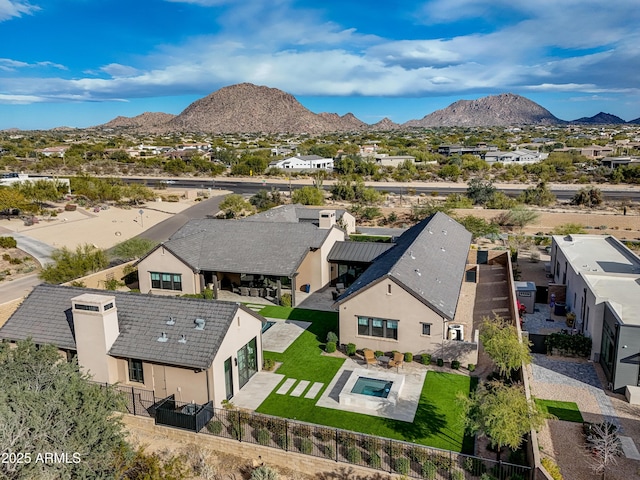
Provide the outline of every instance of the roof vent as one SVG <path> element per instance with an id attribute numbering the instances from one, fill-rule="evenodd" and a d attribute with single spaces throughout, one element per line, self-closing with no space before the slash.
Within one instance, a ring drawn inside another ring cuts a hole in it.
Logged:
<path id="1" fill-rule="evenodd" d="M 175 320 L 172 316 L 169 316 L 169 320 L 166 323 L 166 325 L 172 326 L 175 325 L 176 321 Z"/>
<path id="2" fill-rule="evenodd" d="M 447 251 L 446 250 L 444 246 L 442 247 L 441 248 L 442 253 L 443 252 Z"/>
<path id="3" fill-rule="evenodd" d="M 442 230 L 442 233 L 445 235 L 447 235 L 447 230 Z"/>
<path id="4" fill-rule="evenodd" d="M 419 269 L 415 269 L 415 273 L 419 276 L 421 276 L 421 271 L 420 273 Z"/>
<path id="5" fill-rule="evenodd" d="M 156 340 L 159 342 L 164 343 L 168 341 L 168 337 L 166 333 L 167 332 L 162 332 L 160 337 Z"/>
<path id="6" fill-rule="evenodd" d="M 200 330 L 204 330 L 205 324 L 205 320 L 200 318 L 196 318 L 194 321 L 195 325 L 196 325 L 195 329 Z"/>
<path id="7" fill-rule="evenodd" d="M 431 228 L 428 229 L 429 234 L 433 234 L 433 230 L 432 232 Z"/>
<path id="8" fill-rule="evenodd" d="M 186 335 L 182 334 L 180 340 L 179 338 L 178 342 L 184 344 L 186 343 Z"/>
<path id="9" fill-rule="evenodd" d="M 413 252 L 411 249 L 410 253 L 410 257 L 411 259 L 415 259 L 415 257 Z"/>

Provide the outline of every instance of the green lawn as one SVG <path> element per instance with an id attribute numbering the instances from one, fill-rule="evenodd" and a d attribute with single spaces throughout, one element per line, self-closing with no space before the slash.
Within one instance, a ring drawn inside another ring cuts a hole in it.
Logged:
<path id="1" fill-rule="evenodd" d="M 574 402 L 555 401 L 553 400 L 535 399 L 535 402 L 539 410 L 543 411 L 555 416 L 560 420 L 581 423 L 583 422 L 583 418 L 576 403 Z"/>
<path id="2" fill-rule="evenodd" d="M 414 422 L 410 423 L 315 406 L 316 400 L 279 395 L 274 390 L 260 406 L 257 412 L 318 424 L 412 442 L 455 451 L 473 452 L 473 439 L 464 435 L 460 420 L 460 409 L 455 401 L 456 393 L 461 390 L 467 394 L 475 387 L 475 379 L 460 375 L 434 372 L 429 372 L 424 383 L 420 401 Z M 343 359 L 320 355 L 328 331 L 337 331 L 337 313 L 269 306 L 260 311 L 263 316 L 311 321 L 312 325 L 283 353 L 264 352 L 265 358 L 270 358 L 283 363 L 277 373 L 296 379 L 329 384 L 343 363 Z"/>

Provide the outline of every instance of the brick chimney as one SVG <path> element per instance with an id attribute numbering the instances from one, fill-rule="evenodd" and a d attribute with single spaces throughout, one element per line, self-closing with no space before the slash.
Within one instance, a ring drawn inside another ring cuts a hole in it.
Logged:
<path id="1" fill-rule="evenodd" d="M 107 354 L 119 335 L 117 310 L 114 296 L 86 293 L 72 298 L 72 311 L 78 360 L 79 366 L 83 372 L 92 375 L 94 381 L 111 384 L 117 382 L 117 360 Z"/>

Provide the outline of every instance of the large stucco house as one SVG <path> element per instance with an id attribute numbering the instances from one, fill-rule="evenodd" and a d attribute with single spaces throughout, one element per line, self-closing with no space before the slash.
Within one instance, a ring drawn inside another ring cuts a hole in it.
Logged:
<path id="1" fill-rule="evenodd" d="M 560 296 L 555 300 L 565 302 L 568 309 L 576 314 L 576 330 L 592 338 L 591 360 L 600 363 L 611 388 L 618 392 L 624 392 L 626 385 L 636 389 L 640 386 L 640 319 L 638 315 L 640 308 L 640 258 L 613 236 L 591 235 L 553 236 L 551 250 L 551 273 L 556 292 L 559 286 L 564 287 L 565 299 Z M 640 395 L 639 389 L 635 396 Z"/>
<path id="2" fill-rule="evenodd" d="M 464 279 L 471 240 L 471 235 L 464 227 L 444 213 L 437 213 L 411 228 L 399 237 L 393 246 L 377 256 L 370 265 L 346 290 L 336 301 L 339 312 L 339 335 L 341 344 L 354 343 L 357 347 L 388 352 L 395 350 L 403 352 L 430 353 L 445 358 L 449 356 L 464 359 L 458 354 L 448 354 L 447 350 L 463 351 L 458 342 L 472 341 L 473 318 L 466 319 L 466 325 L 454 320 L 461 288 Z"/>
<path id="3" fill-rule="evenodd" d="M 156 296 L 51 285 L 38 285 L 0 330 L 0 339 L 13 342 L 30 338 L 38 345 L 52 344 L 69 357 L 76 355 L 80 368 L 98 382 L 131 386 L 153 391 L 157 399 L 173 395 L 179 402 L 203 404 L 212 401 L 214 406 L 220 406 L 223 400 L 232 398 L 262 366 L 262 349 L 261 332 L 264 318 L 238 303 Z"/>
<path id="4" fill-rule="evenodd" d="M 293 306 L 296 302 L 296 292 L 308 285 L 308 291 L 313 292 L 327 285 L 330 280 L 330 266 L 327 257 L 334 243 L 345 238 L 345 232 L 336 225 L 336 213 L 332 210 L 319 211 L 319 221 L 317 225 L 309 222 L 296 223 L 286 222 L 206 219 L 189 221 L 166 242 L 159 245 L 138 262 L 140 292 L 161 295 L 197 294 L 208 288 L 213 289 L 215 297 L 219 289 L 232 290 L 243 295 L 259 296 L 279 301 L 283 293 L 291 293 Z"/>

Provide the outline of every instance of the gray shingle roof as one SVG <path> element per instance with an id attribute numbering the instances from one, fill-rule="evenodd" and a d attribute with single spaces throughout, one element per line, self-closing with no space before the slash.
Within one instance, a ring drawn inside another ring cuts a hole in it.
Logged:
<path id="1" fill-rule="evenodd" d="M 374 259 L 394 246 L 392 243 L 366 242 L 361 242 L 348 241 L 344 242 L 336 242 L 333 246 L 328 255 L 328 261 L 333 262 L 347 262 L 370 263 L 374 261 Z"/>
<path id="2" fill-rule="evenodd" d="M 239 307 L 260 319 L 263 318 L 233 302 L 228 302 L 172 297 L 165 297 L 52 285 L 38 285 L 0 330 L 0 338 L 15 341 L 31 337 L 36 344 L 53 344 L 60 348 L 76 350 L 70 299 L 85 293 L 115 296 L 120 334 L 111 348 L 110 354 L 117 357 L 134 358 L 151 362 L 193 368 L 209 368 Z M 196 330 L 194 322 L 196 318 L 205 319 L 205 330 Z M 156 341 L 165 331 L 170 339 L 164 343 Z M 172 327 L 166 324 L 171 315 L 176 323 Z M 178 343 L 183 333 L 186 337 L 186 344 Z"/>
<path id="3" fill-rule="evenodd" d="M 342 302 L 363 289 L 385 278 L 391 278 L 444 317 L 452 320 L 455 314 L 471 241 L 471 234 L 464 227 L 444 213 L 439 212 L 409 229 L 398 239 L 395 246 L 384 253 L 338 298 L 338 302 Z"/>
<path id="4" fill-rule="evenodd" d="M 169 250 L 196 270 L 287 276 L 293 275 L 309 250 L 319 248 L 325 240 L 330 230 L 318 228 L 312 224 L 300 223 L 284 223 L 264 221 L 255 221 L 249 222 L 232 220 L 202 219 L 190 221 L 170 238 L 164 245 Z"/>
<path id="5" fill-rule="evenodd" d="M 250 216 L 243 219 L 243 221 L 260 221 L 283 222 L 295 223 L 302 222 L 318 222 L 320 211 L 325 210 L 334 210 L 330 208 L 323 209 L 306 207 L 301 204 L 285 204 Z M 336 219 L 340 220 L 345 213 L 345 209 L 336 209 Z"/>

